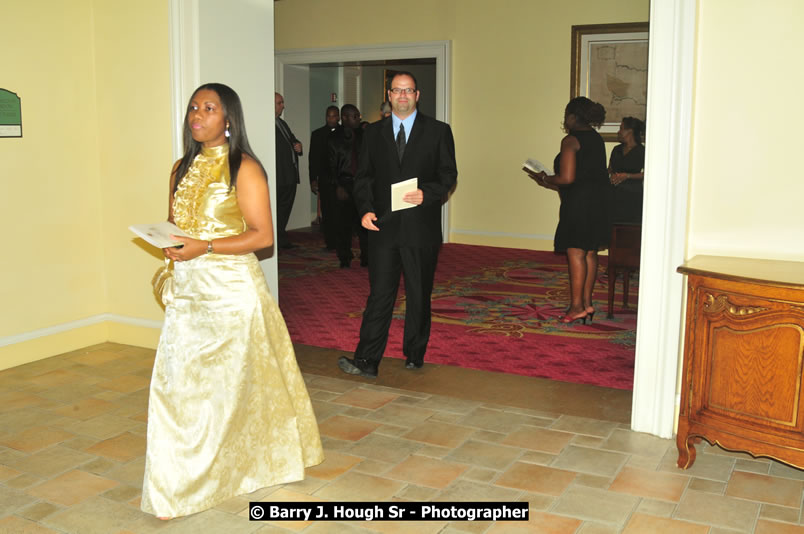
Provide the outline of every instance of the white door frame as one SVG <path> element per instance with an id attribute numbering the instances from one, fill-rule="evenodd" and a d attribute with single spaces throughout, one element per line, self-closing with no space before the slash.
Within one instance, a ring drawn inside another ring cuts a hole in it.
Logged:
<path id="1" fill-rule="evenodd" d="M 275 86 L 277 92 L 284 93 L 284 69 L 286 65 L 307 65 L 323 63 L 337 63 L 359 61 L 372 61 L 394 59 L 435 58 L 436 62 L 436 119 L 449 123 L 450 119 L 451 71 L 451 41 L 430 41 L 426 42 L 386 44 L 350 47 L 338 47 L 285 50 L 275 52 Z M 450 202 L 446 202 L 442 207 L 442 232 L 445 242 L 449 241 L 450 224 L 449 211 Z"/>

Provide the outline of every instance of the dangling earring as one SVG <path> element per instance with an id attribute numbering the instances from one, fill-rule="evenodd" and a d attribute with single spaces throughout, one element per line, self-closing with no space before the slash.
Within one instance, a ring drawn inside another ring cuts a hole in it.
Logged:
<path id="1" fill-rule="evenodd" d="M 225 137 L 228 138 L 230 137 L 229 127 L 228 123 L 224 132 Z"/>

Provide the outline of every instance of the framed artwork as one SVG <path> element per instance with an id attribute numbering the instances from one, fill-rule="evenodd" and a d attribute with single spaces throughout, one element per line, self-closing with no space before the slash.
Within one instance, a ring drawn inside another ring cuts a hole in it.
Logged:
<path id="1" fill-rule="evenodd" d="M 622 118 L 632 116 L 644 121 L 646 116 L 649 28 L 649 23 L 632 23 L 572 26 L 571 85 L 571 97 L 584 96 L 603 105 L 606 110 L 606 122 L 599 130 L 605 141 L 616 141 L 616 133 Z"/>
<path id="2" fill-rule="evenodd" d="M 383 86 L 384 87 L 383 94 L 383 102 L 388 102 L 388 92 L 391 88 L 391 82 L 394 76 L 400 72 L 399 70 L 384 69 L 383 73 L 384 77 L 384 81 Z"/>

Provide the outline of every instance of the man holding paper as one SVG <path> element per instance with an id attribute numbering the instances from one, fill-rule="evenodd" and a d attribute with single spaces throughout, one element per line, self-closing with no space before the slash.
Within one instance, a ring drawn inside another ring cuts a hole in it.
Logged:
<path id="1" fill-rule="evenodd" d="M 399 72 L 392 78 L 388 95 L 392 110 L 392 116 L 368 126 L 364 134 L 354 188 L 354 197 L 363 227 L 369 230 L 369 279 L 371 288 L 360 330 L 360 340 L 353 359 L 342 357 L 337 364 L 345 373 L 375 378 L 385 349 L 401 274 L 405 279 L 406 308 L 403 349 L 408 370 L 422 367 L 430 332 L 431 318 L 431 296 L 439 249 L 442 241 L 441 226 L 441 206 L 456 183 L 457 173 L 453 136 L 449 125 L 417 112 L 416 106 L 420 96 L 415 78 L 410 72 Z"/>

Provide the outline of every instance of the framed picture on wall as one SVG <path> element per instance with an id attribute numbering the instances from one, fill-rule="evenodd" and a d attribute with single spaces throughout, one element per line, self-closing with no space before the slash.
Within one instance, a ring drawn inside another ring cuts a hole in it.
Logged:
<path id="1" fill-rule="evenodd" d="M 644 121 L 646 116 L 649 30 L 649 23 L 632 23 L 572 26 L 571 81 L 571 97 L 584 96 L 603 105 L 606 110 L 606 122 L 599 130 L 605 141 L 616 141 L 616 133 L 622 118 L 632 116 Z"/>
<path id="2" fill-rule="evenodd" d="M 384 81 L 383 102 L 388 102 L 388 92 L 391 88 L 391 82 L 394 76 L 400 72 L 399 70 L 384 69 L 383 74 L 384 72 Z"/>

